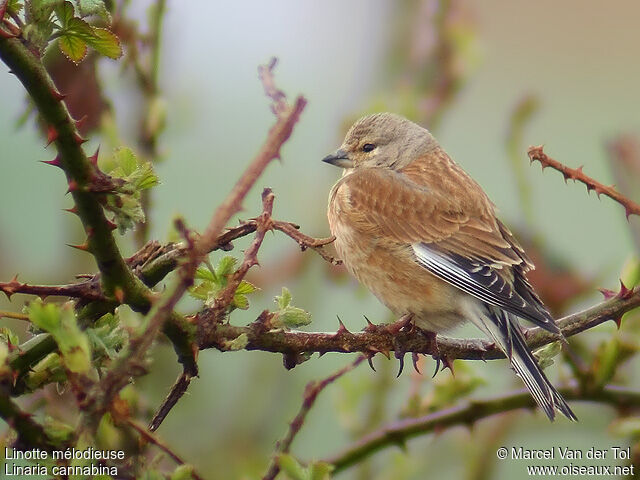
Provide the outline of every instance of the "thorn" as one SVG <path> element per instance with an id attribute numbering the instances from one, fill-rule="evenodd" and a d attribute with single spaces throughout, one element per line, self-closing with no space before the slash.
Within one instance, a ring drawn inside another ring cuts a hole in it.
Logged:
<path id="1" fill-rule="evenodd" d="M 41 161 L 41 163 L 57 167 L 61 167 L 60 156 L 61 155 L 57 155 L 53 160 L 47 161 Z"/>
<path id="2" fill-rule="evenodd" d="M 336 331 L 336 335 L 344 334 L 348 334 L 350 333 L 341 320 L 339 316 L 337 316 L 338 321 L 339 323 L 339 327 L 337 333 Z"/>
<path id="3" fill-rule="evenodd" d="M 445 356 L 444 355 L 442 359 L 443 367 L 443 371 L 445 368 L 449 368 L 453 377 L 455 377 L 455 373 L 453 364 L 453 360 L 451 360 L 447 357 Z"/>
<path id="4" fill-rule="evenodd" d="M 68 181 L 68 188 L 66 193 L 68 193 L 76 191 L 80 188 L 79 187 L 78 183 L 74 180 L 73 179 Z"/>
<path id="5" fill-rule="evenodd" d="M 78 129 L 87 119 L 88 117 L 85 113 L 80 119 L 76 120 L 73 121 Z"/>
<path id="6" fill-rule="evenodd" d="M 100 146 L 98 146 L 94 154 L 88 157 L 89 161 L 95 166 L 97 167 L 98 163 L 98 158 L 99 154 Z"/>
<path id="7" fill-rule="evenodd" d="M 47 144 L 46 142 L 45 148 L 49 146 L 50 144 L 56 140 L 57 140 L 59 134 L 56 128 L 52 125 L 48 125 L 47 130 Z"/>
<path id="8" fill-rule="evenodd" d="M 89 246 L 87 242 L 84 242 L 86 243 L 75 245 L 71 244 L 67 244 L 67 246 L 83 251 L 88 252 L 89 250 Z"/>
<path id="9" fill-rule="evenodd" d="M 89 140 L 84 138 L 76 131 L 74 131 L 73 134 L 73 138 L 76 143 L 76 144 L 81 145 L 84 143 L 88 141 Z"/>
<path id="10" fill-rule="evenodd" d="M 364 329 L 363 331 L 368 332 L 375 332 L 377 331 L 377 327 L 368 319 L 366 315 L 363 315 L 367 323 L 367 325 Z"/>
<path id="11" fill-rule="evenodd" d="M 399 378 L 403 371 L 404 365 L 404 352 L 399 351 L 395 351 L 394 353 L 395 359 L 396 357 L 399 361 L 399 369 L 396 378 Z"/>
<path id="12" fill-rule="evenodd" d="M 66 95 L 61 93 L 54 87 L 50 90 L 51 95 L 58 101 L 61 101 L 66 98 Z"/>
<path id="13" fill-rule="evenodd" d="M 390 351 L 388 350 L 380 350 L 380 353 L 384 355 L 389 361 L 390 359 Z"/>
<path id="14" fill-rule="evenodd" d="M 412 352 L 412 360 L 413 366 L 415 371 L 420 375 L 422 374 L 419 369 L 418 366 L 419 357 L 418 353 L 414 352 Z"/>
<path id="15" fill-rule="evenodd" d="M 630 215 L 635 214 L 637 215 L 637 213 L 635 213 L 629 208 L 631 207 L 625 206 L 625 215 L 628 222 Z"/>
<path id="16" fill-rule="evenodd" d="M 618 330 L 621 328 L 622 316 L 618 316 L 616 317 L 612 317 L 611 319 L 616 325 Z"/>
<path id="17" fill-rule="evenodd" d="M 620 290 L 617 295 L 617 298 L 626 299 L 630 298 L 633 294 L 634 293 L 634 289 L 633 288 L 629 289 L 625 286 L 622 280 L 620 278 L 620 286 L 621 286 Z"/>
<path id="18" fill-rule="evenodd" d="M 367 360 L 370 367 L 375 373 L 376 371 L 372 360 L 375 354 L 376 353 L 371 353 L 373 354 L 367 355 Z"/>
<path id="19" fill-rule="evenodd" d="M 114 290 L 114 296 L 119 303 L 122 304 L 124 303 L 124 292 L 122 288 L 120 287 L 115 287 Z"/>
<path id="20" fill-rule="evenodd" d="M 615 297 L 617 293 L 615 291 L 605 288 L 598 288 L 598 291 L 603 295 L 605 300 L 608 300 Z"/>
<path id="21" fill-rule="evenodd" d="M 434 357 L 435 362 L 436 360 L 436 365 L 435 370 L 431 378 L 434 379 L 437 374 L 440 370 L 441 361 L 439 357 Z"/>
<path id="22" fill-rule="evenodd" d="M 107 225 L 108 229 L 112 231 L 118 228 L 117 224 L 111 221 L 107 220 Z"/>
<path id="23" fill-rule="evenodd" d="M 76 205 L 75 204 L 72 208 L 64 209 L 63 210 L 70 213 L 74 214 L 78 214 L 78 209 Z"/>

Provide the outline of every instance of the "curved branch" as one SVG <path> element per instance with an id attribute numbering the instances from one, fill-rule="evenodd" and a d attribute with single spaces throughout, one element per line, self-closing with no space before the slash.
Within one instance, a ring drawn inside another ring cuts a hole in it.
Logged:
<path id="1" fill-rule="evenodd" d="M 535 408 L 535 402 L 527 390 L 513 392 L 488 399 L 466 402 L 454 407 L 420 417 L 401 420 L 391 423 L 365 436 L 334 456 L 324 460 L 335 467 L 334 474 L 359 462 L 364 458 L 390 446 L 397 445 L 403 446 L 406 441 L 414 437 L 458 425 L 471 426 L 477 421 L 493 415 L 503 413 L 522 408 Z M 558 389 L 564 398 L 568 400 L 591 401 L 616 406 L 640 407 L 640 391 L 611 385 L 596 391 L 585 391 L 576 387 L 568 387 Z"/>
<path id="2" fill-rule="evenodd" d="M 435 345 L 430 336 L 422 335 L 415 331 L 403 329 L 399 331 L 381 325 L 377 326 L 369 325 L 361 332 L 352 333 L 341 327 L 336 333 L 328 333 L 274 330 L 268 327 L 269 312 L 263 312 L 258 320 L 247 326 L 235 326 L 228 324 L 221 324 L 210 310 L 204 310 L 195 317 L 194 322 L 198 327 L 197 342 L 200 349 L 213 348 L 226 351 L 231 342 L 241 335 L 245 335 L 248 341 L 244 349 L 259 350 L 287 354 L 339 352 L 387 353 L 392 351 L 428 354 L 440 358 L 453 359 L 488 360 L 504 358 L 503 352 L 492 343 L 482 339 L 460 339 L 438 336 Z M 616 296 L 581 312 L 569 315 L 557 321 L 565 337 L 569 337 L 594 327 L 608 320 L 614 320 L 617 324 L 622 315 L 640 305 L 640 290 L 625 290 Z M 536 327 L 527 330 L 525 334 L 529 347 L 534 349 L 558 340 L 558 336 Z"/>
<path id="3" fill-rule="evenodd" d="M 542 146 L 537 146 L 528 148 L 528 155 L 531 162 L 538 160 L 543 168 L 550 167 L 562 173 L 565 179 L 565 183 L 569 179 L 583 183 L 586 187 L 588 192 L 594 190 L 598 196 L 604 194 L 625 207 L 625 213 L 627 218 L 631 215 L 640 215 L 640 205 L 634 202 L 620 193 L 612 186 L 607 186 L 586 175 L 582 170 L 582 166 L 575 169 L 566 166 L 545 154 Z"/>

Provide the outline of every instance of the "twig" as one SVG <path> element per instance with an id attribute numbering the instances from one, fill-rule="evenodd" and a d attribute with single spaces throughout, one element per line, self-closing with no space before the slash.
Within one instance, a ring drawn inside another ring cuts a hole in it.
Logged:
<path id="1" fill-rule="evenodd" d="M 276 449 L 269 466 L 262 480 L 273 480 L 278 474 L 280 470 L 278 462 L 278 458 L 281 454 L 288 453 L 295 437 L 299 432 L 303 425 L 307 415 L 314 404 L 318 396 L 326 387 L 345 374 L 354 369 L 366 359 L 366 355 L 360 355 L 354 361 L 323 380 L 308 383 L 305 388 L 302 404 L 298 413 L 291 423 L 285 437 L 276 444 Z"/>
<path id="2" fill-rule="evenodd" d="M 299 231 L 297 227 L 293 223 L 278 221 L 273 221 L 273 228 L 284 233 L 296 241 L 300 246 L 303 251 L 308 248 L 315 250 L 323 259 L 334 265 L 338 265 L 343 264 L 341 260 L 336 259 L 324 251 L 323 247 L 331 243 L 335 240 L 335 236 L 321 239 L 317 239 L 308 236 Z"/>
<path id="3" fill-rule="evenodd" d="M 323 461 L 334 466 L 334 474 L 360 462 L 364 458 L 390 446 L 397 445 L 403 446 L 406 441 L 414 437 L 435 431 L 441 431 L 456 425 L 471 426 L 477 421 L 496 414 L 500 414 L 523 408 L 535 408 L 535 402 L 527 390 L 519 390 L 485 400 L 475 400 L 420 417 L 401 420 L 389 424 L 365 436 L 336 455 Z M 612 405 L 616 407 L 625 406 L 640 407 L 640 391 L 609 385 L 600 390 L 594 391 L 584 391 L 576 387 L 558 389 L 566 400 L 593 401 Z"/>
<path id="4" fill-rule="evenodd" d="M 272 57 L 267 65 L 262 65 L 258 67 L 258 73 L 264 89 L 265 93 L 272 100 L 271 111 L 279 118 L 285 114 L 289 108 L 287 104 L 286 97 L 283 91 L 277 88 L 274 81 L 273 71 L 277 65 L 278 61 L 276 57 Z"/>
<path id="5" fill-rule="evenodd" d="M 89 281 L 79 283 L 64 285 L 30 285 L 26 283 L 19 282 L 15 276 L 10 282 L 0 282 L 0 291 L 4 293 L 9 298 L 16 293 L 35 295 L 44 298 L 50 296 L 61 296 L 73 298 L 78 298 L 87 301 L 106 301 L 107 299 L 103 294 L 98 280 L 93 279 Z"/>
<path id="6" fill-rule="evenodd" d="M 29 320 L 29 316 L 28 315 L 15 312 L 0 310 L 0 318 L 10 318 L 22 320 Z"/>
<path id="7" fill-rule="evenodd" d="M 230 277 L 226 286 L 215 300 L 212 311 L 216 312 L 213 318 L 222 319 L 233 299 L 237 289 L 251 267 L 259 264 L 257 254 L 263 242 L 266 232 L 272 228 L 271 216 L 273 208 L 274 196 L 271 189 L 265 188 L 262 194 L 263 212 L 260 217 L 253 220 L 257 223 L 255 239 L 244 254 L 244 259 L 240 267 Z M 186 391 L 192 377 L 187 372 L 183 372 L 156 414 L 155 414 L 149 427 L 151 431 L 155 431 L 160 425 L 164 419 Z"/>
<path id="8" fill-rule="evenodd" d="M 163 442 L 155 435 L 150 432 L 142 425 L 130 418 L 126 418 L 124 422 L 139 433 L 146 441 L 152 443 L 158 447 L 177 463 L 180 465 L 184 465 L 186 463 L 179 455 L 172 451 L 170 447 Z M 190 473 L 191 477 L 197 480 L 204 480 L 194 469 Z"/>
<path id="9" fill-rule="evenodd" d="M 550 167 L 562 173 L 566 181 L 570 179 L 584 183 L 589 193 L 593 189 L 598 196 L 604 194 L 624 206 L 627 219 L 632 215 L 640 215 L 640 205 L 639 205 L 615 190 L 614 186 L 606 186 L 588 176 L 583 173 L 582 166 L 575 169 L 570 168 L 555 160 L 547 156 L 543 151 L 543 146 L 537 146 L 528 148 L 528 155 L 531 162 L 538 160 L 543 168 Z"/>
<path id="10" fill-rule="evenodd" d="M 240 210 L 245 197 L 270 162 L 279 156 L 280 149 L 290 136 L 307 102 L 303 97 L 298 97 L 295 102 L 270 130 L 266 141 L 257 156 L 244 172 L 222 204 L 216 209 L 206 230 L 195 242 L 192 248 L 187 249 L 188 258 L 178 271 L 178 281 L 170 294 L 150 312 L 145 329 L 138 335 L 131 339 L 126 353 L 104 377 L 94 402 L 98 413 L 107 409 L 115 395 L 127 382 L 129 372 L 142 361 L 145 352 L 152 344 L 161 327 L 174 313 L 175 306 L 192 284 L 198 266 L 217 243 L 220 233 L 232 216 Z"/>
<path id="11" fill-rule="evenodd" d="M 260 319 L 247 326 L 235 326 L 228 324 L 217 324 L 212 326 L 211 312 L 204 310 L 197 315 L 194 321 L 198 327 L 197 341 L 200 349 L 215 348 L 224 351 L 228 349 L 229 342 L 244 334 L 248 340 L 245 349 L 289 354 L 339 352 L 381 353 L 388 355 L 390 351 L 413 352 L 451 359 L 488 360 L 504 358 L 503 352 L 491 342 L 481 339 L 460 339 L 437 336 L 437 345 L 428 337 L 413 331 L 401 330 L 395 334 L 384 326 L 368 325 L 362 332 L 352 333 L 341 327 L 336 333 L 326 333 L 276 330 L 268 330 Z M 569 315 L 557 321 L 565 337 L 569 337 L 594 327 L 608 320 L 613 320 L 618 324 L 622 315 L 640 305 L 640 290 L 625 290 L 612 298 L 581 312 Z M 537 327 L 526 330 L 526 337 L 529 347 L 535 349 L 558 340 L 557 336 Z"/>
<path id="12" fill-rule="evenodd" d="M 259 264 L 257 254 L 263 242 L 266 232 L 272 229 L 272 221 L 271 216 L 273 208 L 274 196 L 270 188 L 265 188 L 262 194 L 263 210 L 261 216 L 255 219 L 257 226 L 255 238 L 251 245 L 245 250 L 243 262 L 240 266 L 230 277 L 226 286 L 219 294 L 214 303 L 214 309 L 221 311 L 225 311 L 231 303 L 238 287 L 251 267 Z"/>
<path id="13" fill-rule="evenodd" d="M 170 391 L 170 392 L 152 419 L 149 425 L 149 430 L 153 432 L 157 430 L 170 411 L 185 393 L 190 383 L 192 376 L 185 372 L 183 372 L 178 378 Z"/>

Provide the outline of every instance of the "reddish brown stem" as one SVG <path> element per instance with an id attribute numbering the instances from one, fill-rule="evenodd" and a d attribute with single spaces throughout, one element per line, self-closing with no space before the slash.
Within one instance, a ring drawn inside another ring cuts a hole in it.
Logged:
<path id="1" fill-rule="evenodd" d="M 537 146 L 528 148 L 528 155 L 531 162 L 535 161 L 539 161 L 543 168 L 550 167 L 562 173 L 565 179 L 565 181 L 569 179 L 583 183 L 586 187 L 588 192 L 594 190 L 598 196 L 604 194 L 624 206 L 627 219 L 631 215 L 640 215 L 640 205 L 618 192 L 613 186 L 607 186 L 584 174 L 582 165 L 575 169 L 566 166 L 545 154 L 542 146 Z"/>

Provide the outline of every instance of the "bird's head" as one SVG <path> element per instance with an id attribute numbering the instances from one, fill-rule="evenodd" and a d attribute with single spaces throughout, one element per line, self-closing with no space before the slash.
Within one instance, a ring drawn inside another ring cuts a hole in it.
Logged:
<path id="1" fill-rule="evenodd" d="M 337 151 L 322 160 L 327 163 L 346 169 L 363 168 L 386 168 L 398 170 L 406 166 L 413 160 L 439 147 L 433 136 L 424 128 L 398 115 L 390 113 L 380 113 L 363 117 L 352 126 L 347 133 L 343 143 Z"/>

